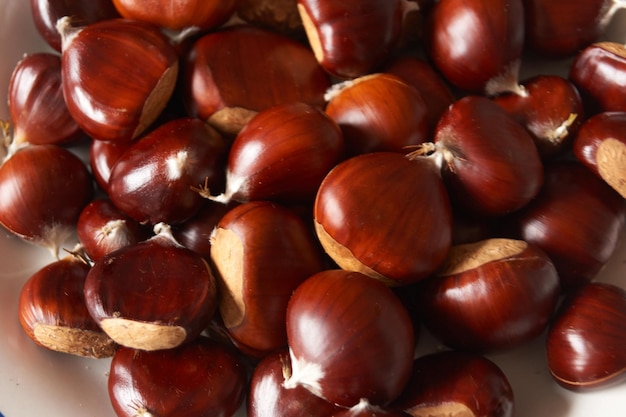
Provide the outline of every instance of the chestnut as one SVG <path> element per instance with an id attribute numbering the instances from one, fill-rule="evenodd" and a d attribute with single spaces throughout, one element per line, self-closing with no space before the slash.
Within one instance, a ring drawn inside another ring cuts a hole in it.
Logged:
<path id="1" fill-rule="evenodd" d="M 604 41 L 591 44 L 577 54 L 569 69 L 569 78 L 579 90 L 590 115 L 604 111 L 626 111 L 626 96 L 623 91 L 623 87 L 626 83 L 626 46 L 616 42 Z"/>
<path id="2" fill-rule="evenodd" d="M 607 183 L 623 197 L 626 198 L 626 112 L 603 112 L 588 119 L 582 126 L 573 143 L 573 151 L 578 160 Z"/>
<path id="3" fill-rule="evenodd" d="M 540 249 L 521 240 L 493 238 L 472 243 L 455 245 L 450 249 L 447 259 L 433 276 L 422 281 L 417 285 L 415 301 L 422 323 L 443 343 L 452 348 L 483 353 L 510 350 L 538 337 L 546 328 L 556 306 L 560 294 L 558 273 L 548 256 Z"/>
<path id="4" fill-rule="evenodd" d="M 449 197 L 437 167 L 428 159 L 411 159 L 401 153 L 391 152 L 373 152 L 352 157 L 338 164 L 325 178 L 319 188 L 313 208 L 314 222 L 317 236 L 328 255 L 343 269 L 360 272 L 392 286 L 397 286 L 419 281 L 433 272 L 444 259 L 451 243 L 451 208 Z"/>
<path id="5" fill-rule="evenodd" d="M 514 416 L 515 406 L 514 391 L 505 373 L 490 359 L 475 353 L 459 351 L 440 351 L 419 356 L 413 362 L 411 378 L 400 397 L 392 403 L 391 408 L 403 410 L 413 416 L 450 416 L 455 415 L 471 416 L 510 417 Z"/>
<path id="6" fill-rule="evenodd" d="M 429 133 L 429 125 L 427 104 L 418 91 L 395 75 L 384 73 L 377 73 L 360 77 L 334 86 L 327 96 L 328 101 L 325 111 L 339 126 L 343 134 L 347 157 L 370 152 L 386 151 L 405 152 L 406 147 L 425 142 Z"/>
<path id="7" fill-rule="evenodd" d="M 266 356 L 255 366 L 250 379 L 249 390 L 247 398 L 247 417 L 324 417 L 333 416 L 343 409 L 315 395 L 304 387 L 300 386 L 293 388 L 285 388 L 284 383 L 291 374 L 291 363 L 288 350 L 284 348 Z"/>
<path id="8" fill-rule="evenodd" d="M 301 40 L 305 38 L 305 34 L 302 22 L 297 7 L 297 0 L 238 0 L 236 12 L 237 16 L 246 22 L 265 29 L 271 30 L 292 38 Z"/>
<path id="9" fill-rule="evenodd" d="M 344 407 L 354 407 L 363 400 L 375 406 L 384 406 L 399 396 L 409 379 L 415 346 L 412 323 L 409 314 L 395 294 L 381 282 L 358 272 L 330 269 L 314 274 L 298 286 L 289 301 L 286 321 L 292 371 L 283 386 L 292 389 L 302 386 L 324 399 Z"/>
<path id="10" fill-rule="evenodd" d="M 87 308 L 90 314 L 107 334 L 120 345 L 143 350 L 156 350 L 173 348 L 195 339 L 204 330 L 216 309 L 217 297 L 215 278 L 207 262 L 199 255 L 175 242 L 169 227 L 160 223 L 155 229 L 156 235 L 147 240 L 123 247 L 102 257 L 94 263 L 85 280 L 84 291 Z"/>
<path id="11" fill-rule="evenodd" d="M 111 201 L 122 211 L 140 223 L 153 225 L 162 222 L 172 225 L 181 223 L 193 216 L 201 207 L 203 200 L 191 187 L 203 181 L 212 188 L 222 189 L 224 181 L 223 169 L 226 159 L 227 146 L 222 136 L 214 129 L 199 119 L 186 117 L 169 121 L 151 131 L 128 147 L 118 159 L 111 171 L 107 189 Z"/>
<path id="12" fill-rule="evenodd" d="M 104 333 L 90 315 L 86 307 L 83 288 L 90 266 L 80 253 L 76 252 L 46 265 L 34 273 L 23 285 L 20 292 L 18 310 L 19 321 L 26 334 L 38 345 L 51 350 L 81 356 L 95 358 L 103 358 L 112 356 L 117 346 L 111 338 Z"/>
<path id="13" fill-rule="evenodd" d="M 626 209 L 623 198 L 605 182 L 576 160 L 558 160 L 547 165 L 545 171 L 545 182 L 539 194 L 533 201 L 514 216 L 521 238 L 530 244 L 540 247 L 550 257 L 558 272 L 562 292 L 569 292 L 593 280 L 615 250 L 620 239 L 626 218 Z"/>
<path id="14" fill-rule="evenodd" d="M 615 384 L 625 379 L 626 359 L 624 355 L 626 328 L 626 290 L 613 284 L 592 282 L 573 292 L 566 298 L 548 332 L 546 343 L 546 352 L 548 367 L 555 381 L 565 388 L 576 391 L 587 391 Z"/>
<path id="15" fill-rule="evenodd" d="M 542 158 L 546 159 L 561 155 L 570 149 L 572 141 L 585 119 L 585 111 L 583 101 L 577 88 L 566 78 L 556 75 L 540 75 L 532 77 L 521 82 L 520 86 L 523 90 L 519 93 L 507 93 L 496 96 L 492 99 L 505 109 L 510 115 L 527 129 L 534 141 Z"/>
<path id="16" fill-rule="evenodd" d="M 112 358 L 108 379 L 108 391 L 112 406 L 118 417 L 155 416 L 183 417 L 194 416 L 200 417 L 233 416 L 244 401 L 247 375 L 244 363 L 236 351 L 206 337 L 202 336 L 193 341 L 177 348 L 148 352 L 121 346 Z"/>
<path id="17" fill-rule="evenodd" d="M 403 26 L 403 2 L 399 0 L 351 0 L 339 2 L 326 2 L 318 0 L 298 0 L 298 10 L 306 32 L 308 40 L 318 62 L 328 73 L 336 77 L 346 79 L 359 77 L 376 71 L 391 54 L 400 38 Z"/>
<path id="18" fill-rule="evenodd" d="M 80 138 L 83 134 L 67 109 L 63 95 L 61 68 L 61 57 L 57 54 L 44 52 L 30 54 L 21 59 L 15 67 L 10 78 L 8 96 L 9 108 L 13 129 L 11 148 L 19 147 L 25 144 L 66 144 Z"/>
<path id="19" fill-rule="evenodd" d="M 429 57 L 437 68 L 449 82 L 461 90 L 476 94 L 495 95 L 502 92 L 518 90 L 519 69 L 524 39 L 524 13 L 522 0 L 440 0 L 432 7 L 427 16 L 424 32 L 424 47 Z"/>
<path id="20" fill-rule="evenodd" d="M 151 24 L 123 19 L 108 19 L 82 27 L 72 27 L 71 17 L 64 17 L 58 23 L 59 30 L 63 35 L 62 62 L 62 82 L 64 96 L 69 112 L 81 128 L 91 137 L 100 140 L 128 141 L 141 135 L 156 119 L 165 107 L 174 90 L 178 74 L 178 54 L 166 36 Z"/>
<path id="21" fill-rule="evenodd" d="M 284 206 L 266 201 L 253 201 L 235 206 L 224 215 L 218 223 L 211 237 L 210 256 L 215 269 L 219 293 L 219 310 L 226 329 L 234 344 L 249 356 L 261 357 L 287 345 L 285 318 L 288 301 L 295 288 L 305 279 L 323 269 L 325 265 L 318 245 L 310 229 L 298 215 Z"/>
<path id="22" fill-rule="evenodd" d="M 324 108 L 324 93 L 330 87 L 330 79 L 318 63 L 311 50 L 304 45 L 283 35 L 248 25 L 235 25 L 206 34 L 195 41 L 184 58 L 184 68 L 180 91 L 189 114 L 207 121 L 221 132 L 235 136 L 256 112 L 276 105 L 299 101 Z"/>

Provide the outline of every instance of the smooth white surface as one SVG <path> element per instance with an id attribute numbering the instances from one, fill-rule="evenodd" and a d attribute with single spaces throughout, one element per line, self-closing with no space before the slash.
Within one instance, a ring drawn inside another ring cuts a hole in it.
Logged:
<path id="1" fill-rule="evenodd" d="M 23 333 L 17 318 L 17 300 L 22 283 L 34 272 L 53 259 L 48 251 L 20 241 L 0 227 L 0 413 L 6 417 L 62 416 L 67 417 L 115 417 L 107 396 L 106 383 L 109 361 L 85 359 L 48 351 L 38 347 Z M 561 388 L 554 383 L 547 370 L 543 350 L 543 338 L 529 345 L 510 353 L 490 357 L 504 370 L 513 386 L 516 397 L 516 416 L 521 417 L 624 417 L 626 413 L 626 383 L 612 388 L 585 394 L 573 393 Z M 25 0 L 0 0 L 0 95 L 5 97 L 11 70 L 24 53 L 49 50 L 35 31 L 30 15 L 29 2 Z M 626 241 L 622 243 L 598 279 L 626 287 Z M 620 28 L 619 22 L 626 22 L 626 14 L 620 14 L 611 26 L 608 38 L 622 42 L 626 39 L 626 28 Z M 422 353 L 436 349 L 436 344 L 427 336 L 423 336 L 419 348 Z M 8 112 L 4 97 L 0 101 L 0 119 L 7 120 Z M 532 68 L 524 71 L 524 75 L 536 72 Z M 552 73 L 558 68 L 550 67 Z"/>

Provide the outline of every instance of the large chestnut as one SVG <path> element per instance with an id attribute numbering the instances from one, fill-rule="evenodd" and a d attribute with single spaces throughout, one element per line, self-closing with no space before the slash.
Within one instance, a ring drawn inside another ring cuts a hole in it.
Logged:
<path id="1" fill-rule="evenodd" d="M 623 198 L 605 182 L 580 163 L 570 160 L 552 162 L 546 167 L 544 184 L 538 196 L 527 206 L 515 215 L 521 238 L 529 243 L 537 246 L 547 253 L 558 271 L 562 291 L 568 292 L 587 283 L 592 280 L 611 256 L 619 242 L 626 218 L 626 208 Z"/>
<path id="2" fill-rule="evenodd" d="M 216 283 L 212 271 L 206 261 L 199 255 L 175 241 L 166 225 L 159 224 L 155 229 L 156 235 L 150 239 L 124 247 L 109 253 L 96 261 L 88 274 L 84 285 L 85 301 L 90 314 L 110 337 L 120 345 L 143 350 L 156 350 L 174 348 L 194 339 L 204 330 L 216 309 L 217 303 Z"/>
<path id="3" fill-rule="evenodd" d="M 560 292 L 557 271 L 548 256 L 539 248 L 520 240 L 496 238 L 467 244 L 460 244 L 452 247 L 445 262 L 433 276 L 418 283 L 415 301 L 421 320 L 430 331 L 446 345 L 457 349 L 484 352 L 508 350 L 521 345 L 539 336 L 546 328 L 556 306 Z"/>
<path id="4" fill-rule="evenodd" d="M 62 81 L 64 96 L 69 112 L 83 130 L 94 139 L 127 141 L 139 136 L 153 123 L 165 107 L 176 85 L 178 70 L 178 55 L 166 36 L 156 27 L 147 23 L 122 19 L 108 19 L 87 26 L 73 27 L 70 16 L 59 21 L 59 30 L 63 35 L 62 70 Z"/>
<path id="5" fill-rule="evenodd" d="M 282 205 L 265 201 L 252 201 L 234 207 L 221 218 L 211 237 L 210 259 L 215 266 L 219 292 L 219 310 L 225 326 L 233 343 L 250 356 L 261 357 L 287 345 L 285 318 L 288 301 L 294 289 L 305 279 L 325 268 L 320 249 L 308 225 L 295 213 Z"/>
<path id="6" fill-rule="evenodd" d="M 291 374 L 284 383 L 287 388 L 305 387 L 315 394 L 335 404 L 346 407 L 353 407 L 364 399 L 374 406 L 383 406 L 394 400 L 404 389 L 410 375 L 414 349 L 414 334 L 409 314 L 395 294 L 384 284 L 361 273 L 333 269 L 320 272 L 310 277 L 297 287 L 289 301 L 286 322 L 292 369 Z"/>
<path id="7" fill-rule="evenodd" d="M 243 361 L 235 350 L 205 337 L 200 337 L 190 343 L 177 348 L 148 352 L 125 347 L 120 347 L 113 357 L 108 378 L 108 390 L 111 403 L 118 417 L 157 416 L 180 417 L 213 417 L 217 416 L 232 417 L 244 401 L 247 375 Z"/>
<path id="8" fill-rule="evenodd" d="M 401 153 L 389 152 L 372 152 L 352 157 L 338 164 L 325 178 L 318 191 L 314 206 L 315 227 L 319 240 L 330 257 L 343 269 L 357 271 L 382 281 L 389 285 L 401 285 L 419 281 L 433 272 L 444 259 L 451 243 L 451 210 L 449 197 L 437 168 L 431 160 L 421 159 L 412 160 Z"/>
<path id="9" fill-rule="evenodd" d="M 573 151 L 578 160 L 607 183 L 626 199 L 626 112 L 603 112 L 588 119 L 582 126 L 573 143 Z"/>
<path id="10" fill-rule="evenodd" d="M 491 360 L 478 354 L 459 351 L 440 351 L 417 357 L 413 363 L 411 379 L 401 396 L 392 404 L 393 408 L 403 410 L 413 416 L 468 416 L 513 417 L 515 408 L 513 388 L 504 372 Z"/>
<path id="11" fill-rule="evenodd" d="M 448 108 L 437 124 L 433 143 L 425 143 L 416 149 L 415 154 L 425 154 L 436 161 L 442 170 L 442 175 L 454 206 L 480 216 L 500 216 L 519 210 L 530 202 L 538 193 L 543 182 L 543 164 L 536 146 L 527 130 L 501 107 L 487 97 L 470 95 L 460 99 Z"/>
<path id="12" fill-rule="evenodd" d="M 626 291 L 617 285 L 596 282 L 588 284 L 570 295 L 565 301 L 547 335 L 546 350 L 548 366 L 553 377 L 563 387 L 577 391 L 589 390 L 606 386 L 625 380 L 626 358 L 624 354 L 626 345 Z"/>

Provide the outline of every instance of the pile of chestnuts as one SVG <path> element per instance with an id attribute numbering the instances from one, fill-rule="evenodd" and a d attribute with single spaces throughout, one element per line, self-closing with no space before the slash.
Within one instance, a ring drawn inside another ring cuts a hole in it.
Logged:
<path id="1" fill-rule="evenodd" d="M 577 392 L 619 383 L 625 375 L 626 288 L 594 281 L 621 241 L 626 220 L 626 46 L 601 38 L 621 1 L 509 0 L 257 0 L 163 1 L 105 0 L 89 1 L 31 0 L 34 23 L 51 50 L 27 55 L 14 68 L 8 91 L 10 119 L 1 125 L 6 144 L 0 172 L 0 224 L 14 235 L 50 250 L 55 259 L 23 283 L 17 316 L 26 334 L 41 347 L 78 356 L 111 359 L 107 390 L 118 417 L 232 416 L 243 408 L 249 417 L 485 416 L 512 417 L 515 411 L 514 393 L 505 373 L 485 355 L 517 348 L 544 336 L 547 365 L 555 383 Z M 568 75 L 537 74 L 523 80 L 521 68 L 534 60 L 568 62 Z M 438 339 L 443 349 L 423 356 L 415 354 L 423 331 Z"/>

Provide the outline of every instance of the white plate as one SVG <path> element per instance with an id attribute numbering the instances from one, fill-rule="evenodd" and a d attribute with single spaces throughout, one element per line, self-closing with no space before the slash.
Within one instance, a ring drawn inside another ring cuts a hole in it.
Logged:
<path id="1" fill-rule="evenodd" d="M 33 273 L 52 259 L 48 251 L 20 241 L 0 227 L 0 417 L 31 417 L 48 415 L 68 417 L 111 417 L 115 415 L 109 401 L 106 388 L 109 360 L 90 360 L 48 351 L 37 346 L 23 333 L 17 318 L 17 300 L 22 283 Z M 608 417 L 623 417 L 626 409 L 626 384 L 590 393 L 574 393 L 561 388 L 552 380 L 547 371 L 543 348 L 543 339 L 538 339 L 534 343 L 506 354 L 490 356 L 506 373 L 515 390 L 517 417 L 587 417 L 593 415 Z M 0 95 L 5 97 L 9 78 L 14 66 L 24 53 L 49 50 L 34 29 L 30 13 L 29 2 L 25 0 L 0 0 Z M 598 279 L 626 287 L 626 240 L 622 243 Z M 626 21 L 626 14 L 620 13 L 611 26 L 607 37 L 622 42 L 626 41 L 626 29 L 617 23 Z M 420 342 L 420 351 L 424 353 L 435 349 L 436 345 L 426 334 Z M 0 119 L 6 120 L 8 116 L 6 101 L 3 97 L 0 101 Z"/>

